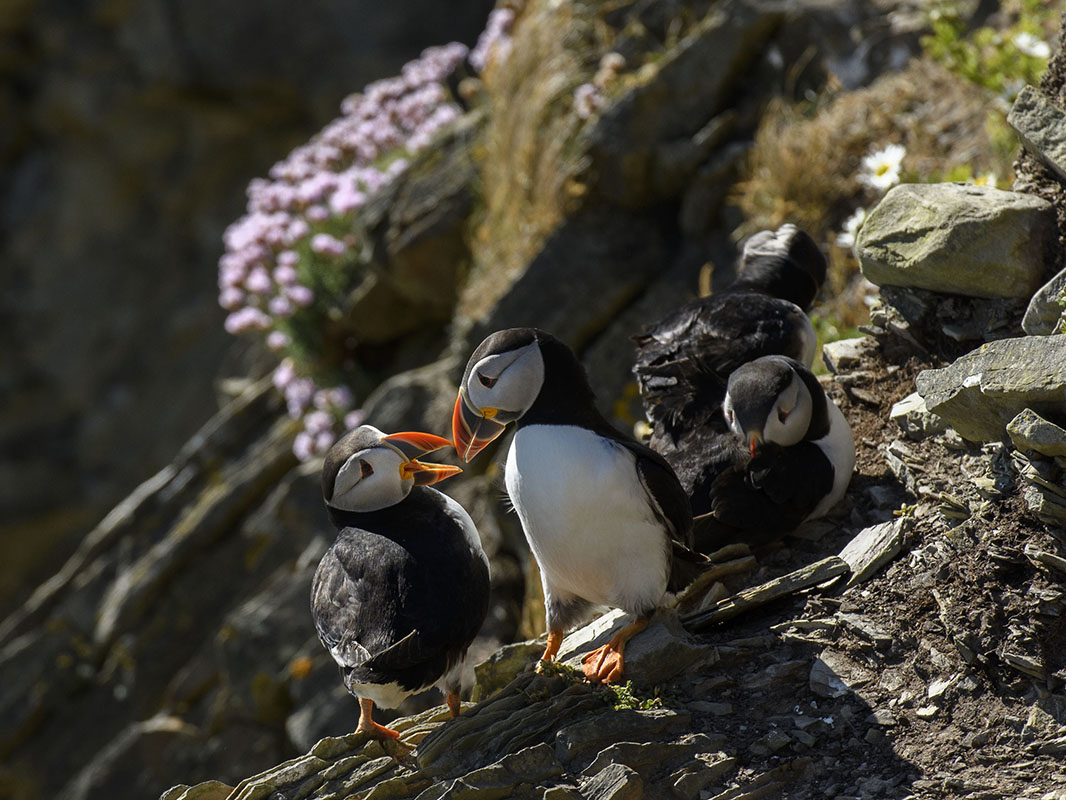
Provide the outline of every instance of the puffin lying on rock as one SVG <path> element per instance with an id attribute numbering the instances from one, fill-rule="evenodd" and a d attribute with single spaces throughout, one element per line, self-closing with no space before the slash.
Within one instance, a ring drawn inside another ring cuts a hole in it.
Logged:
<path id="1" fill-rule="evenodd" d="M 436 685 L 443 690 L 453 718 L 460 712 L 460 680 L 466 654 L 487 613 L 489 596 L 489 565 L 472 519 L 457 502 L 427 486 L 462 471 L 457 467 L 417 461 L 421 455 L 451 445 L 447 439 L 429 434 L 408 432 L 387 435 L 367 424 L 348 433 L 330 449 L 323 464 L 322 485 L 329 516 L 340 533 L 317 567 L 312 589 L 312 613 L 319 638 L 339 665 L 346 688 L 360 700 L 360 718 L 357 730 L 378 739 L 397 738 L 397 732 L 372 721 L 373 704 L 394 708 L 408 696 Z"/>
<path id="2" fill-rule="evenodd" d="M 493 333 L 480 344 L 468 360 L 454 410 L 453 434 L 458 455 L 468 462 L 513 422 L 517 426 L 504 469 L 506 488 L 540 569 L 545 598 L 548 635 L 543 661 L 550 661 L 558 652 L 565 630 L 594 605 L 614 606 L 636 616 L 638 620 L 617 633 L 609 643 L 584 657 L 584 673 L 593 682 L 614 682 L 622 677 L 624 643 L 648 624 L 650 616 L 662 604 L 665 592 L 682 589 L 698 572 L 699 556 L 688 549 L 692 542 L 692 516 L 687 497 L 669 465 L 660 455 L 613 428 L 598 411 L 585 371 L 570 348 L 550 334 L 534 328 L 514 328 Z"/>
<path id="3" fill-rule="evenodd" d="M 720 412 L 730 374 L 741 365 L 765 355 L 786 355 L 810 367 L 816 352 L 815 332 L 806 314 L 825 278 L 828 263 L 811 237 L 793 224 L 786 224 L 774 231 L 763 231 L 749 238 L 744 246 L 736 280 L 723 291 L 687 303 L 633 337 L 637 345 L 635 373 L 652 430 L 650 446 L 665 456 L 692 497 L 696 515 L 710 511 L 694 488 L 704 476 L 704 452 L 727 427 Z"/>
<path id="4" fill-rule="evenodd" d="M 731 432 L 707 440 L 701 476 L 694 489 L 693 503 L 711 507 L 708 513 L 696 517 L 696 548 L 704 553 L 736 541 L 756 546 L 788 533 L 805 521 L 823 516 L 843 497 L 854 469 L 855 449 L 851 428 L 839 409 L 825 393 L 816 377 L 803 364 L 784 356 L 764 356 L 739 367 L 730 375 L 722 407 L 723 417 Z"/>

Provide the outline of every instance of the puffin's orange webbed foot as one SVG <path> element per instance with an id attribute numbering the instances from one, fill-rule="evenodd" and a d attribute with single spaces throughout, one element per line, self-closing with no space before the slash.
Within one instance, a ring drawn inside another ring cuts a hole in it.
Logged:
<path id="1" fill-rule="evenodd" d="M 562 629 L 552 629 L 548 631 L 545 650 L 539 661 L 535 667 L 536 674 L 543 674 L 545 669 L 545 665 L 554 660 L 561 646 L 564 634 Z"/>
<path id="2" fill-rule="evenodd" d="M 399 739 L 400 734 L 394 730 L 375 722 L 372 718 L 373 703 L 370 699 L 360 698 L 359 702 L 360 708 L 360 716 L 358 725 L 356 729 L 356 733 L 367 733 L 372 739 L 383 740 Z"/>
<path id="3" fill-rule="evenodd" d="M 608 684 L 617 682 L 622 678 L 624 667 L 623 655 L 620 649 L 614 649 L 614 640 L 613 641 L 585 655 L 583 659 L 583 671 L 586 678 L 594 684 L 603 683 Z"/>
<path id="4" fill-rule="evenodd" d="M 638 618 L 635 622 L 617 632 L 613 638 L 605 645 L 587 654 L 583 659 L 583 671 L 587 679 L 593 683 L 615 683 L 621 680 L 624 670 L 623 651 L 628 640 L 647 627 L 650 622 L 650 618 Z"/>

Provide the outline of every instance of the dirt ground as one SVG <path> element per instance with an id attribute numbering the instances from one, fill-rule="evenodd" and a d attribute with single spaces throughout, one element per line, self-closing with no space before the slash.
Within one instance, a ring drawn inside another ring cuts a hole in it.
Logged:
<path id="1" fill-rule="evenodd" d="M 1029 511 L 1012 485 L 1006 446 L 967 444 L 950 433 L 906 444 L 911 456 L 911 489 L 887 467 L 885 452 L 892 441 L 905 438 L 888 416 L 893 403 L 912 392 L 917 371 L 938 365 L 911 359 L 899 366 L 889 366 L 877 352 L 846 391 L 834 381 L 828 389 L 853 426 L 857 445 L 856 473 L 846 498 L 819 539 L 790 537 L 779 547 L 759 553 L 760 571 L 747 579 L 753 584 L 840 551 L 849 538 L 866 526 L 902 517 L 905 534 L 901 553 L 873 579 L 844 591 L 818 588 L 739 618 L 702 637 L 719 648 L 720 660 L 662 695 L 664 705 L 685 705 L 693 714 L 693 729 L 726 736 L 727 751 L 737 753 L 738 770 L 727 783 L 745 792 L 756 791 L 771 770 L 794 777 L 758 796 L 800 798 L 1066 798 L 1066 693 L 1066 622 L 1061 615 L 1066 575 L 1037 567 L 1025 554 L 1026 545 L 1053 553 L 1066 548 Z M 819 681 L 818 656 L 840 680 Z"/>

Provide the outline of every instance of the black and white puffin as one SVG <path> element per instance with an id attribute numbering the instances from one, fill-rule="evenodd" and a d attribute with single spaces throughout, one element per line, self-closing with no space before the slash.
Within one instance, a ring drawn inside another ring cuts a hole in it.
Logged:
<path id="1" fill-rule="evenodd" d="M 638 620 L 618 633 L 608 644 L 585 656 L 584 673 L 595 682 L 615 682 L 622 676 L 624 643 L 647 625 L 651 614 L 662 604 L 665 592 L 680 590 L 697 572 L 691 551 L 692 515 L 685 492 L 663 457 L 611 427 L 598 410 L 585 371 L 569 347 L 546 332 L 529 327 L 497 331 L 481 342 L 468 361 L 454 410 L 453 434 L 458 455 L 468 462 L 512 422 L 517 424 L 505 467 L 506 489 L 540 569 L 545 598 L 548 638 L 543 660 L 550 661 L 557 654 L 565 631 L 593 605 L 613 606 L 636 616 Z"/>
<path id="2" fill-rule="evenodd" d="M 720 412 L 729 375 L 742 364 L 766 355 L 786 355 L 810 367 L 817 345 L 813 327 L 806 313 L 825 278 L 827 262 L 812 238 L 793 224 L 786 224 L 774 231 L 763 231 L 750 237 L 744 246 L 736 280 L 723 291 L 687 303 L 633 337 L 638 347 L 634 370 L 652 429 L 650 447 L 663 454 L 674 468 L 686 489 L 691 492 L 702 465 L 702 455 L 711 439 L 726 429 Z M 696 514 L 708 510 L 696 507 Z"/>
<path id="3" fill-rule="evenodd" d="M 765 356 L 739 367 L 730 375 L 722 411 L 730 432 L 709 443 L 702 481 L 695 486 L 693 498 L 710 509 L 696 519 L 696 549 L 706 552 L 735 541 L 758 545 L 788 533 L 805 521 L 823 516 L 843 497 L 853 472 L 855 460 L 854 438 L 847 420 L 822 388 L 815 376 L 803 364 L 784 356 Z"/>
<path id="4" fill-rule="evenodd" d="M 458 467 L 419 462 L 420 455 L 451 445 L 447 439 L 429 434 L 409 432 L 387 435 L 367 424 L 348 433 L 330 449 L 323 464 L 322 485 L 329 516 L 340 533 L 317 567 L 312 589 L 312 614 L 319 638 L 340 667 L 346 688 L 359 699 L 360 717 L 357 730 L 378 738 L 397 738 L 397 732 L 372 721 L 373 705 L 394 708 L 408 696 L 436 685 L 444 691 L 452 716 L 458 716 L 460 681 L 465 656 L 487 613 L 489 594 L 489 565 L 472 519 L 456 501 L 427 486 L 462 471 Z"/>

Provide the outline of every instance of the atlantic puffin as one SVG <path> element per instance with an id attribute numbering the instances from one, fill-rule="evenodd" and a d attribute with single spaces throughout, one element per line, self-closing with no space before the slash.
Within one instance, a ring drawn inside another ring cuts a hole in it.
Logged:
<path id="1" fill-rule="evenodd" d="M 397 738 L 398 733 L 372 720 L 373 704 L 393 709 L 408 696 L 436 686 L 444 692 L 453 718 L 460 710 L 460 680 L 466 652 L 486 617 L 489 597 L 489 565 L 472 519 L 456 501 L 427 486 L 462 471 L 459 467 L 421 462 L 419 456 L 452 444 L 445 438 L 424 433 L 406 432 L 387 435 L 367 424 L 346 434 L 327 452 L 322 469 L 322 486 L 329 517 L 340 533 L 315 570 L 311 599 L 312 614 L 319 639 L 339 665 L 346 688 L 359 699 L 360 717 L 357 729 L 379 739 Z"/>
<path id="2" fill-rule="evenodd" d="M 512 423 L 517 426 L 505 464 L 506 489 L 540 569 L 546 605 L 547 642 L 542 661 L 555 658 L 565 631 L 594 604 L 621 608 L 638 619 L 617 633 L 608 644 L 584 656 L 584 673 L 593 682 L 615 682 L 622 676 L 624 643 L 645 627 L 668 591 L 679 591 L 698 573 L 697 556 L 688 549 L 692 542 L 692 515 L 686 495 L 670 467 L 660 455 L 612 427 L 599 412 L 586 373 L 571 348 L 553 336 L 536 328 L 514 328 L 490 334 L 470 356 L 461 383 L 453 414 L 453 436 L 459 457 L 468 462 Z"/>
<path id="3" fill-rule="evenodd" d="M 794 359 L 783 356 L 764 356 L 737 368 L 730 376 L 721 412 L 730 432 L 716 437 L 705 455 L 701 479 L 693 488 L 693 502 L 710 509 L 697 517 L 695 526 L 696 550 L 706 552 L 736 541 L 756 546 L 786 534 L 808 520 L 823 516 L 843 497 L 853 472 L 855 460 L 854 439 L 848 422 L 809 369 Z"/>
<path id="4" fill-rule="evenodd" d="M 742 364 L 766 355 L 786 355 L 810 367 L 816 352 L 815 331 L 806 313 L 826 277 L 827 261 L 812 238 L 794 224 L 784 224 L 775 231 L 762 231 L 749 238 L 743 247 L 737 278 L 726 289 L 683 305 L 633 337 L 638 348 L 633 369 L 651 428 L 650 446 L 667 458 L 690 493 L 696 480 L 703 453 L 718 433 L 727 430 L 720 414 L 729 374 Z M 696 507 L 696 514 L 709 509 Z"/>

